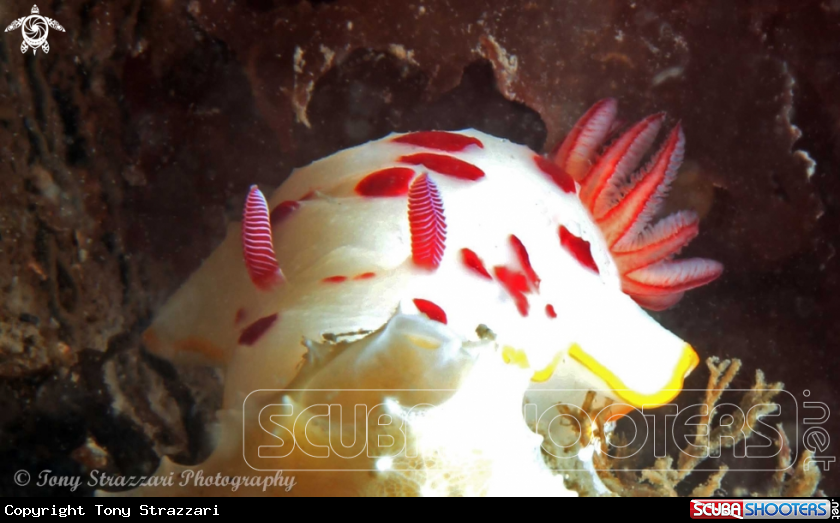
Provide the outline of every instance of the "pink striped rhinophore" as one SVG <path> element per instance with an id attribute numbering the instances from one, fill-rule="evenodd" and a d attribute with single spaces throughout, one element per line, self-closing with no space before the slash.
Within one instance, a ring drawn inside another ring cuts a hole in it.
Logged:
<path id="1" fill-rule="evenodd" d="M 242 227 L 243 256 L 248 273 L 255 286 L 262 290 L 267 290 L 284 281 L 284 276 L 277 262 L 273 244 L 269 209 L 265 197 L 256 185 L 252 185 L 246 200 L 243 218 Z"/>

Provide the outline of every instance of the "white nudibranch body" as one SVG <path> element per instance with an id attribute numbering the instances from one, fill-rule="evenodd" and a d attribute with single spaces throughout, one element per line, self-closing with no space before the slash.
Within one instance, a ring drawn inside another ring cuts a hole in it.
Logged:
<path id="1" fill-rule="evenodd" d="M 453 406 L 491 391 L 506 398 L 511 433 L 528 432 L 518 410 L 524 395 L 540 405 L 581 401 L 588 390 L 629 407 L 657 406 L 672 400 L 699 359 L 688 344 L 658 324 L 637 304 L 670 306 L 689 288 L 711 281 L 721 270 L 712 261 L 688 260 L 705 266 L 677 267 L 670 254 L 696 234 L 696 220 L 663 233 L 647 225 L 653 214 L 644 208 L 654 191 L 660 200 L 682 156 L 682 138 L 667 143 L 641 174 L 633 173 L 652 141 L 625 140 L 625 155 L 609 149 L 596 161 L 596 152 L 611 130 L 615 102 L 604 101 L 579 122 L 553 163 L 520 145 L 473 130 L 396 134 L 340 152 L 298 170 L 267 199 L 269 215 L 257 223 L 262 232 L 270 221 L 271 238 L 261 238 L 256 269 L 244 235 L 254 237 L 247 208 L 245 224 L 232 225 L 224 242 L 162 309 L 144 339 L 149 350 L 176 361 L 198 361 L 224 367 L 225 391 L 219 448 L 208 462 L 223 471 L 240 469 L 254 447 L 273 439 L 246 405 L 257 390 L 278 389 L 273 402 L 295 407 L 365 402 L 371 409 L 386 402 L 405 408 L 417 399 L 450 407 L 430 410 L 423 419 L 450 419 Z M 617 210 L 607 230 L 598 220 L 623 204 L 622 195 L 608 202 L 598 198 L 598 186 L 620 183 L 608 177 L 624 176 L 629 200 L 652 176 L 662 174 L 636 211 Z M 393 474 L 400 458 L 360 455 L 335 466 Z M 360 480 L 312 479 L 321 487 L 347 493 L 372 493 L 378 488 Z M 485 452 L 487 477 L 475 493 L 496 493 L 513 487 L 492 474 L 500 462 Z M 652 246 L 682 233 L 684 242 L 667 253 L 651 255 Z M 399 493 L 422 493 L 442 486 L 428 474 L 416 489 L 400 486 Z M 596 167 L 612 154 L 615 164 L 589 179 L 581 161 Z M 288 456 L 280 469 L 306 468 L 309 458 Z M 527 439 L 528 454 L 538 461 L 539 438 Z M 644 238 L 635 244 L 621 235 L 631 229 Z M 264 261 L 272 248 L 281 273 Z M 468 444 L 483 449 L 480 434 L 471 436 Z M 441 460 L 447 444 L 437 443 L 434 451 Z M 422 422 L 415 436 L 434 433 Z M 280 423 L 296 435 L 306 428 Z M 623 242 L 622 263 L 613 255 Z M 592 206 L 578 199 L 583 188 Z M 179 467 L 167 461 L 161 471 Z M 248 201 L 258 201 L 254 187 Z M 633 286 L 633 297 L 621 289 Z"/>

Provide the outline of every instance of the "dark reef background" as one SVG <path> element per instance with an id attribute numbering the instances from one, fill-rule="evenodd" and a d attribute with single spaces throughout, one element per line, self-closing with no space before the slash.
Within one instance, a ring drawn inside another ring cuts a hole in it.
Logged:
<path id="1" fill-rule="evenodd" d="M 16 469 L 77 475 L 95 469 L 124 474 L 150 473 L 164 453 L 182 462 L 199 463 L 209 450 L 206 428 L 219 401 L 219 378 L 209 368 L 183 374 L 144 353 L 138 337 L 156 310 L 223 237 L 226 221 L 235 218 L 248 185 L 277 186 L 294 168 L 338 150 L 396 131 L 473 127 L 544 151 L 552 148 L 589 105 L 608 95 L 620 99 L 622 117 L 632 120 L 662 109 L 684 124 L 688 153 L 669 206 L 696 209 L 703 218 L 700 235 L 685 253 L 722 260 L 727 270 L 719 282 L 691 293 L 675 308 L 655 316 L 705 355 L 742 358 L 745 370 L 734 386 L 749 387 L 758 367 L 802 401 L 821 401 L 840 412 L 837 371 L 840 360 L 840 26 L 840 0 L 667 1 L 663 0 L 376 0 L 294 1 L 65 0 L 40 3 L 41 14 L 56 19 L 67 31 L 49 33 L 50 53 L 21 54 L 18 29 L 0 38 L 0 388 L 0 494 L 67 494 L 66 489 L 19 489 L 11 480 Z M 0 25 L 29 14 L 32 0 L 0 3 Z M 801 450 L 804 412 L 782 418 Z M 723 486 L 760 485 L 762 480 L 731 472 Z M 821 485 L 829 495 L 840 492 L 835 463 Z M 825 425 L 832 437 L 840 436 L 840 417 L 833 415 Z M 686 386 L 703 388 L 707 373 L 697 371 Z M 822 455 L 837 454 L 834 440 Z"/>

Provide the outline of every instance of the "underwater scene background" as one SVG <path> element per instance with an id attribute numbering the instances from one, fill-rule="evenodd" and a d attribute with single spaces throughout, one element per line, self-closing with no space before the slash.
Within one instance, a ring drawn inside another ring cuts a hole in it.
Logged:
<path id="1" fill-rule="evenodd" d="M 836 441 L 806 440 L 804 401 L 824 402 L 833 413 L 840 405 L 836 374 L 840 361 L 840 211 L 840 4 L 837 0 L 737 2 L 541 0 L 462 2 L 440 0 L 232 1 L 67 1 L 39 4 L 41 14 L 56 19 L 67 32 L 49 32 L 49 52 L 20 52 L 20 30 L 6 32 L 0 49 L 0 495 L 92 495 L 93 489 L 18 487 L 12 479 L 16 470 L 50 470 L 69 475 L 101 470 L 124 475 L 153 473 L 163 455 L 183 464 L 201 463 L 213 449 L 208 432 L 222 399 L 222 379 L 212 368 L 179 369 L 147 352 L 140 337 L 162 305 L 224 238 L 227 222 L 238 220 L 249 185 L 279 186 L 294 169 L 335 152 L 398 131 L 474 128 L 545 153 L 559 143 L 586 109 L 601 98 L 616 97 L 630 122 L 661 110 L 680 122 L 686 136 L 686 157 L 665 210 L 692 209 L 701 217 L 701 233 L 683 255 L 716 259 L 726 267 L 719 281 L 688 293 L 675 308 L 651 315 L 681 338 L 690 341 L 701 357 L 739 358 L 743 368 L 730 387 L 747 389 L 760 368 L 769 382 L 782 382 L 801 407 L 776 419 L 800 450 L 820 441 L 819 456 L 835 456 Z M 772 479 L 767 473 L 732 471 L 723 480 L 720 493 L 761 492 Z M 8 1 L 0 5 L 0 26 L 30 13 L 30 2 Z M 840 480 L 832 463 L 819 485 L 826 494 L 837 494 Z M 703 364 L 686 380 L 685 389 L 705 389 L 709 373 Z M 840 432 L 836 414 L 823 425 L 832 439 Z M 702 398 L 702 391 L 679 396 L 687 404 Z"/>

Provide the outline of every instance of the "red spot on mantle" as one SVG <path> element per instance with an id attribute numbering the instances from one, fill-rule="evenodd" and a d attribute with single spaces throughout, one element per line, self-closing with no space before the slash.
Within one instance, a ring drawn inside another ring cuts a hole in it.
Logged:
<path id="1" fill-rule="evenodd" d="M 422 299 L 414 299 L 413 302 L 420 312 L 426 315 L 434 321 L 437 321 L 443 324 L 447 324 L 447 316 L 444 310 L 433 302 Z"/>
<path id="2" fill-rule="evenodd" d="M 573 234 L 561 224 L 559 232 L 560 240 L 561 244 L 568 252 L 572 254 L 579 263 L 585 267 L 599 273 L 599 270 L 592 256 L 589 242 L 582 239 Z"/>
<path id="3" fill-rule="evenodd" d="M 364 178 L 356 185 L 355 190 L 359 195 L 370 197 L 381 197 L 400 196 L 408 194 L 410 183 L 415 174 L 414 170 L 410 168 L 400 167 L 394 167 L 380 170 L 370 174 Z"/>
<path id="4" fill-rule="evenodd" d="M 531 288 L 526 275 L 521 272 L 510 269 L 504 266 L 497 266 L 493 268 L 496 277 L 508 291 L 518 293 L 527 293 L 531 291 Z"/>
<path id="5" fill-rule="evenodd" d="M 328 277 L 323 279 L 322 282 L 327 283 L 339 283 L 343 282 L 347 280 L 347 276 L 337 275 L 335 276 Z"/>
<path id="6" fill-rule="evenodd" d="M 397 161 L 414 165 L 422 165 L 438 173 L 457 178 L 467 180 L 474 181 L 484 177 L 484 172 L 476 166 L 451 156 L 429 153 L 419 153 L 400 157 Z"/>
<path id="7" fill-rule="evenodd" d="M 535 289 L 539 289 L 540 279 L 532 267 L 528 253 L 523 243 L 515 235 L 511 235 L 510 240 L 517 257 L 530 283 Z"/>
<path id="8" fill-rule="evenodd" d="M 464 247 L 461 251 L 462 259 L 463 263 L 470 269 L 479 275 L 489 280 L 493 279 L 487 270 L 483 262 L 475 252 Z"/>
<path id="9" fill-rule="evenodd" d="M 292 200 L 281 202 L 281 203 L 272 210 L 270 214 L 270 221 L 273 227 L 274 226 L 281 222 L 300 207 L 300 203 Z"/>
<path id="10" fill-rule="evenodd" d="M 361 280 L 370 279 L 376 276 L 377 275 L 373 272 L 368 272 L 357 275 L 352 279 L 356 280 Z"/>
<path id="11" fill-rule="evenodd" d="M 549 318 L 553 318 L 551 319 L 557 318 L 557 314 L 552 304 L 547 304 L 545 308 L 546 314 Z"/>
<path id="12" fill-rule="evenodd" d="M 530 308 L 529 303 L 525 294 L 531 291 L 531 289 L 526 275 L 520 272 L 512 270 L 504 266 L 495 266 L 494 271 L 495 275 L 501 284 L 514 300 L 518 310 L 523 317 L 527 316 Z"/>
<path id="13" fill-rule="evenodd" d="M 239 308 L 236 313 L 235 317 L 234 322 L 235 325 L 239 325 L 245 318 L 246 314 L 246 312 L 244 308 Z"/>
<path id="14" fill-rule="evenodd" d="M 482 142 L 476 138 L 470 137 L 455 133 L 440 131 L 427 131 L 407 134 L 393 139 L 394 142 L 407 144 L 450 152 L 457 152 L 462 150 L 471 145 L 476 145 L 480 148 L 484 148 Z"/>
<path id="15" fill-rule="evenodd" d="M 253 346 L 274 324 L 278 318 L 278 313 L 261 318 L 252 323 L 244 329 L 242 331 L 238 341 L 239 345 Z"/>
<path id="16" fill-rule="evenodd" d="M 534 155 L 533 159 L 538 168 L 550 177 L 558 187 L 559 187 L 566 193 L 574 194 L 576 191 L 574 180 L 561 168 L 552 162 L 538 155 Z"/>

